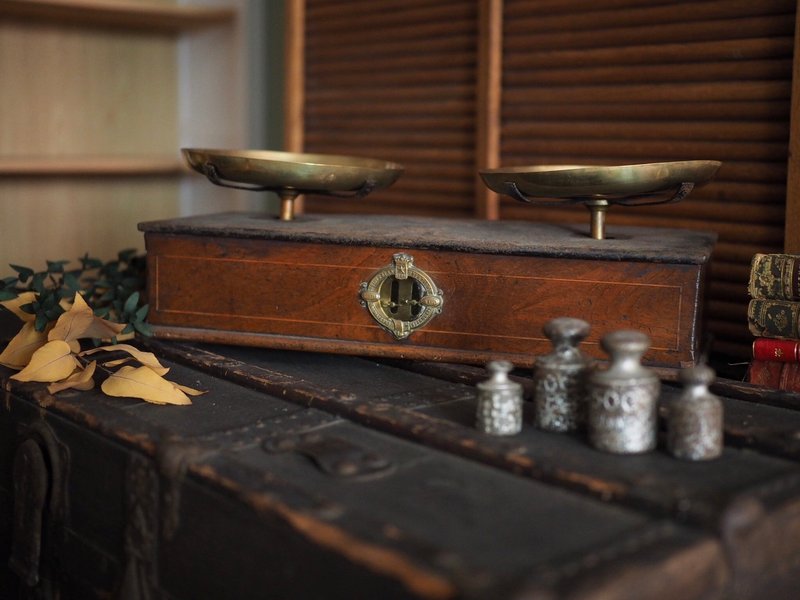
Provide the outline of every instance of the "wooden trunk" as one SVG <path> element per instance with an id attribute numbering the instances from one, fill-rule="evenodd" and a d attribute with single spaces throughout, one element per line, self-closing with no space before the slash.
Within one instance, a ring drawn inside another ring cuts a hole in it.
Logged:
<path id="1" fill-rule="evenodd" d="M 528 418 L 521 434 L 503 439 L 475 431 L 475 383 L 486 376 L 480 368 L 434 363 L 370 360 L 354 357 L 149 340 L 149 347 L 171 368 L 170 379 L 209 391 L 187 407 L 155 406 L 94 391 L 48 394 L 43 384 L 9 382 L 10 371 L 0 368 L 0 382 L 7 391 L 0 409 L 0 597 L 213 599 L 218 598 L 536 598 L 603 599 L 788 598 L 800 587 L 800 407 L 797 396 L 761 393 L 751 386 L 722 382 L 717 387 L 725 402 L 726 449 L 721 459 L 702 463 L 679 462 L 661 449 L 641 456 L 616 456 L 593 450 L 581 435 L 553 434 L 534 429 Z M 679 391 L 666 383 L 660 406 L 666 410 Z M 530 389 L 530 375 L 523 370 L 513 375 Z"/>
<path id="2" fill-rule="evenodd" d="M 603 334 L 618 329 L 638 329 L 650 336 L 652 343 L 647 362 L 674 368 L 695 363 L 701 338 L 702 301 L 706 267 L 714 240 L 710 234 L 668 229 L 610 228 L 608 240 L 594 240 L 578 226 L 381 216 L 305 216 L 287 223 L 266 216 L 240 213 L 193 217 L 141 224 L 147 244 L 151 322 L 158 337 L 232 343 L 278 348 L 474 363 L 505 357 L 520 366 L 531 366 L 537 354 L 548 353 L 551 347 L 541 328 L 550 319 L 562 316 L 584 318 L 593 326 L 585 347 L 590 354 L 602 357 L 598 344 Z M 359 297 L 360 285 L 392 262 L 398 252 L 412 256 L 414 265 L 428 274 L 443 293 L 442 313 L 404 339 L 398 339 L 375 320 Z"/>

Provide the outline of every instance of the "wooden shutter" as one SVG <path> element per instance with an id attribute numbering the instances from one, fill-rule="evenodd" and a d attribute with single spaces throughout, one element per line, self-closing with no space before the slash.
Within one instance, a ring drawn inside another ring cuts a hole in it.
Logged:
<path id="1" fill-rule="evenodd" d="M 588 223 L 588 212 L 580 207 L 543 209 L 491 196 L 474 176 L 480 166 L 540 164 L 613 164 L 713 158 L 724 162 L 714 182 L 695 190 L 681 203 L 659 207 L 611 208 L 607 223 L 713 230 L 719 234 L 708 291 L 707 324 L 719 353 L 747 357 L 752 339 L 746 328 L 747 283 L 750 259 L 755 252 L 782 252 L 784 244 L 796 0 L 719 0 L 695 1 L 635 0 L 343 0 L 307 0 L 305 16 L 304 147 L 305 151 L 367 155 L 405 163 L 408 171 L 395 186 L 356 203 L 309 198 L 310 211 L 395 212 Z"/>
<path id="2" fill-rule="evenodd" d="M 306 197 L 306 210 L 313 212 L 400 212 L 408 214 L 442 214 L 471 215 L 474 209 L 477 12 L 476 2 L 460 0 L 306 0 L 305 12 L 304 150 L 308 152 L 364 156 L 398 162 L 405 166 L 405 173 L 396 184 L 360 200 L 349 201 Z"/>
<path id="3" fill-rule="evenodd" d="M 698 159 L 717 159 L 724 162 L 713 184 L 694 190 L 682 203 L 649 208 L 610 208 L 607 223 L 676 227 L 716 231 L 719 235 L 708 293 L 707 323 L 718 352 L 747 356 L 752 338 L 746 330 L 747 283 L 750 259 L 755 252 L 781 252 L 783 246 L 795 4 L 794 0 L 658 2 L 637 0 L 506 0 L 504 5 L 503 80 L 501 164 L 613 164 Z M 501 201 L 501 218 L 587 222 L 586 210 L 580 207 L 548 209 Z"/>

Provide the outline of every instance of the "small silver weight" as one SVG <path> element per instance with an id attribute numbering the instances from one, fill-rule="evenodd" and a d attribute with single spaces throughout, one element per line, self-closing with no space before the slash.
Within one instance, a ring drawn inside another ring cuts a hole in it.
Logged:
<path id="1" fill-rule="evenodd" d="M 585 320 L 567 317 L 561 317 L 548 321 L 543 328 L 543 332 L 553 345 L 553 351 L 549 354 L 537 358 L 534 373 L 535 392 L 534 397 L 535 424 L 541 429 L 558 432 L 574 431 L 584 426 L 586 418 L 586 380 L 592 360 L 579 349 L 578 344 L 589 334 L 590 326 Z"/>
<path id="2" fill-rule="evenodd" d="M 593 371 L 588 380 L 588 434 L 591 445 L 600 450 L 621 454 L 643 453 L 655 448 L 657 440 L 657 404 L 660 387 L 660 381 L 655 373 L 640 364 L 641 358 L 649 346 L 651 340 L 641 332 L 629 330 L 620 330 L 605 335 L 601 340 L 601 346 L 610 355 L 611 361 L 609 369 Z"/>
<path id="3" fill-rule="evenodd" d="M 477 384 L 478 393 L 477 414 L 477 428 L 482 432 L 494 435 L 512 435 L 520 432 L 522 427 L 522 386 L 508 378 L 508 373 L 513 369 L 513 365 L 507 361 L 491 361 L 486 366 L 491 375 L 489 379 Z"/>
<path id="4" fill-rule="evenodd" d="M 668 434 L 667 439 L 669 453 L 678 458 L 696 461 L 718 458 L 723 452 L 723 408 L 721 400 L 710 392 L 708 388 L 714 381 L 715 375 L 712 369 L 704 364 L 681 370 L 680 378 L 684 386 L 681 396 L 669 406 L 667 421 Z"/>

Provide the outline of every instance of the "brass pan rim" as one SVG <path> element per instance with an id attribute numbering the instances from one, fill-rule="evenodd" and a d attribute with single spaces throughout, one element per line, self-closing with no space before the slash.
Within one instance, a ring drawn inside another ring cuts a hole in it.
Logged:
<path id="1" fill-rule="evenodd" d="M 509 194 L 509 185 L 513 184 L 518 190 L 532 199 L 545 198 L 577 199 L 590 197 L 599 198 L 605 197 L 618 199 L 668 190 L 684 184 L 691 184 L 695 187 L 708 183 L 714 176 L 722 163 L 714 160 L 690 160 L 609 166 L 589 165 L 538 165 L 484 169 L 478 171 L 485 184 L 494 191 L 503 194 Z"/>
<path id="2" fill-rule="evenodd" d="M 272 163 L 313 167 L 370 169 L 380 171 L 404 170 L 403 166 L 394 162 L 371 158 L 345 155 L 306 153 L 300 153 L 270 150 L 241 150 L 198 148 L 187 147 L 180 150 L 191 164 L 195 158 L 226 159 L 237 159 L 263 162 L 265 167 Z"/>

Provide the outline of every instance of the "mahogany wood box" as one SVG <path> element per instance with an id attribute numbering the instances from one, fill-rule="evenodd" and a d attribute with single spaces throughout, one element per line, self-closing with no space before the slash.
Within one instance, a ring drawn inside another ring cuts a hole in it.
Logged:
<path id="1" fill-rule="evenodd" d="M 679 367 L 695 363 L 701 338 L 703 289 L 714 240 L 713 234 L 683 230 L 609 227 L 607 240 L 593 240 L 580 226 L 391 216 L 302 216 L 288 223 L 261 214 L 225 213 L 142 223 L 148 255 L 149 319 L 158 337 L 302 350 L 480 364 L 492 359 L 507 359 L 519 366 L 531 366 L 536 356 L 549 352 L 552 344 L 543 336 L 542 327 L 551 318 L 567 316 L 585 319 L 593 329 L 582 347 L 595 357 L 604 357 L 598 341 L 604 334 L 617 329 L 639 329 L 653 341 L 645 360 L 654 366 Z M 397 255 L 411 257 L 413 286 L 404 282 L 395 262 Z M 418 313 L 407 313 L 405 325 L 390 312 L 403 309 L 403 301 L 429 320 L 415 328 Z M 371 309 L 380 309 L 388 322 L 382 325 Z M 399 334 L 392 329 L 395 325 L 407 328 Z"/>

